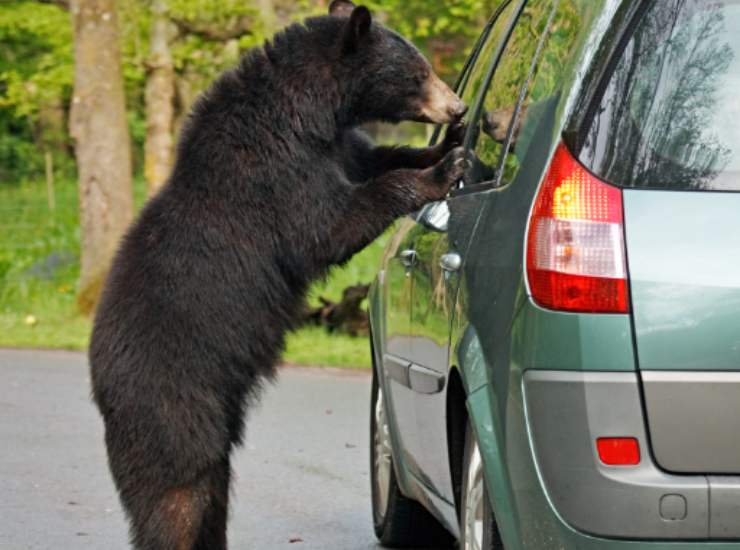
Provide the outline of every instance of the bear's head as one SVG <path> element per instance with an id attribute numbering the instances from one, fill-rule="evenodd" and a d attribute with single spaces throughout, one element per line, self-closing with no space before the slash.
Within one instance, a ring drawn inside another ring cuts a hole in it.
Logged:
<path id="1" fill-rule="evenodd" d="M 355 6 L 350 0 L 332 0 L 329 9 L 330 15 L 343 19 L 336 45 L 339 55 L 338 62 L 340 73 L 339 78 L 352 83 L 350 90 L 353 113 L 358 119 L 397 122 L 404 120 L 438 123 L 448 123 L 458 119 L 466 112 L 466 105 L 434 72 L 430 64 L 412 44 L 401 36 L 373 20 L 370 12 L 365 6 Z"/>

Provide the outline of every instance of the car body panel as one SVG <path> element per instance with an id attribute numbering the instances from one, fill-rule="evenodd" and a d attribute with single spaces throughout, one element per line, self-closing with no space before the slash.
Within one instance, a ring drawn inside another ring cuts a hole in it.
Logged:
<path id="1" fill-rule="evenodd" d="M 379 386 L 387 391 L 391 383 L 384 367 L 383 352 L 386 347 L 386 317 L 376 313 L 387 310 L 384 293 L 386 292 L 385 269 L 385 259 L 375 280 L 371 285 L 368 294 L 368 305 L 372 366 L 378 379 Z M 408 469 L 403 462 L 403 453 L 398 450 L 402 448 L 403 443 L 399 433 L 394 406 L 390 399 L 386 399 L 385 404 L 387 411 L 387 420 L 393 452 L 393 463 L 397 481 L 402 494 L 411 498 L 413 494 L 413 484 L 408 473 Z"/>
<path id="2" fill-rule="evenodd" d="M 501 417 L 491 412 L 499 409 L 495 392 L 491 392 L 489 386 L 483 386 L 468 395 L 467 407 L 472 426 L 476 435 L 486 473 L 485 477 L 489 495 L 496 495 L 490 499 L 502 538 L 507 546 L 507 550 L 519 550 L 525 547 L 521 543 L 522 524 L 516 504 L 513 489 L 507 467 L 507 462 L 505 458 L 508 438 L 503 435 L 507 432 L 497 423 L 501 421 Z M 468 352 L 467 357 L 473 358 L 473 354 Z"/>
<path id="3" fill-rule="evenodd" d="M 413 228 L 413 220 L 404 217 L 398 224 L 395 232 L 385 251 L 381 266 L 383 281 L 378 286 L 382 293 L 377 297 L 382 301 L 381 306 L 384 312 L 383 318 L 384 342 L 383 353 L 389 353 L 408 360 L 410 353 L 410 324 L 411 280 L 409 274 L 409 267 L 405 265 L 400 257 L 402 252 L 411 248 L 411 243 L 408 234 Z"/>
<path id="4" fill-rule="evenodd" d="M 740 214 L 740 193 L 731 193 L 624 190 L 625 231 L 636 339 L 640 368 L 646 370 L 740 370 Z"/>
<path id="5" fill-rule="evenodd" d="M 414 458 L 418 453 L 420 442 L 416 428 L 416 417 L 412 402 L 414 393 L 408 385 L 406 365 L 410 356 L 410 306 L 412 298 L 411 289 L 411 272 L 412 258 L 404 257 L 404 253 L 413 249 L 413 242 L 410 234 L 414 227 L 413 221 L 407 217 L 398 222 L 398 227 L 387 247 L 382 262 L 383 284 L 379 286 L 384 314 L 383 319 L 383 345 L 379 358 L 385 374 L 384 396 L 392 413 L 389 417 L 397 433 L 411 434 L 405 436 L 397 462 L 404 465 L 407 470 L 418 470 L 413 463 Z"/>
<path id="6" fill-rule="evenodd" d="M 708 474 L 724 474 L 740 472 L 740 438 L 737 433 L 740 416 L 740 372 L 734 371 L 713 372 L 709 371 L 656 371 L 641 372 L 645 406 L 651 438 L 652 448 L 656 461 L 667 471 L 687 474 L 697 472 Z M 740 499 L 737 504 L 740 508 Z"/>
<path id="7" fill-rule="evenodd" d="M 645 408 L 656 460 L 665 470 L 683 473 L 693 472 L 727 474 L 740 472 L 740 459 L 737 432 L 740 397 L 740 385 L 727 378 L 740 373 L 740 215 L 740 193 L 640 190 L 624 190 L 625 229 L 635 333 L 639 366 L 643 373 Z"/>
<path id="8" fill-rule="evenodd" d="M 482 206 L 479 195 L 463 195 L 427 206 L 417 218 L 418 224 L 413 232 L 417 262 L 412 272 L 413 284 L 413 295 L 411 317 L 411 357 L 414 364 L 411 369 L 418 367 L 431 370 L 439 378 L 440 386 L 437 392 L 416 391 L 412 398 L 417 421 L 417 431 L 423 435 L 419 447 L 419 455 L 414 457 L 426 486 L 450 504 L 454 504 L 454 495 L 449 466 L 450 460 L 448 456 L 446 410 L 446 394 L 441 391 L 445 384 L 449 369 L 450 324 L 455 315 L 455 308 L 459 279 L 459 271 L 443 269 L 441 262 L 444 256 L 454 254 L 464 262 L 465 253 Z"/>
<path id="9" fill-rule="evenodd" d="M 528 300 L 520 310 L 515 322 L 513 338 L 515 347 L 521 355 L 520 361 L 531 369 L 613 371 L 635 371 L 635 363 L 632 339 L 632 329 L 630 315 L 571 314 L 543 309 Z"/>

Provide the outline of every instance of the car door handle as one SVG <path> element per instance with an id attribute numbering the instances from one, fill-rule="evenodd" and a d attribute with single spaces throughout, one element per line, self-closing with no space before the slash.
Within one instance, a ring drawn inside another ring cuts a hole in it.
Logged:
<path id="1" fill-rule="evenodd" d="M 447 272 L 455 272 L 459 270 L 461 266 L 462 262 L 460 255 L 456 253 L 445 253 L 440 258 L 439 264 L 442 269 Z"/>
<path id="2" fill-rule="evenodd" d="M 416 254 L 415 250 L 411 249 L 407 249 L 400 252 L 398 256 L 402 264 L 410 269 L 413 266 L 416 260 Z"/>

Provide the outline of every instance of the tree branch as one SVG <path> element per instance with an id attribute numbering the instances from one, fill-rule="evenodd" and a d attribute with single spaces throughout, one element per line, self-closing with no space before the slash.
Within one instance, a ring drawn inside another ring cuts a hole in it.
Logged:
<path id="1" fill-rule="evenodd" d="M 171 16 L 171 20 L 175 23 L 181 35 L 188 34 L 194 34 L 208 40 L 222 42 L 238 38 L 251 33 L 251 28 L 254 22 L 250 16 L 243 16 L 234 18 L 224 25 L 211 23 L 201 23 Z"/>

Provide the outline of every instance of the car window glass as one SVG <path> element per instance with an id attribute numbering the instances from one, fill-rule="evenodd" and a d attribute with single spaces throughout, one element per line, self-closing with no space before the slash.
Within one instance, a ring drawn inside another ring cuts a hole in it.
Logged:
<path id="1" fill-rule="evenodd" d="M 509 129 L 510 137 L 505 150 L 500 185 L 513 181 L 547 113 L 552 111 L 559 98 L 559 90 L 564 72 L 579 35 L 581 15 L 578 8 L 572 2 L 560 2 L 547 25 L 530 68 L 530 73 L 520 96 L 521 102 Z"/>
<path id="2" fill-rule="evenodd" d="M 521 108 L 524 115 L 529 109 L 532 96 L 525 87 L 534 83 L 533 76 L 537 66 L 532 64 L 552 15 L 551 0 L 535 0 L 528 3 L 520 17 L 508 42 L 501 60 L 486 91 L 478 119 L 470 124 L 474 133 L 470 144 L 474 154 L 475 162 L 465 179 L 467 186 L 496 180 L 503 161 L 503 179 L 509 178 L 518 168 L 520 159 L 515 155 L 522 152 L 516 148 L 516 141 L 522 136 L 521 127 L 526 120 L 526 116 L 517 116 L 517 126 L 512 128 L 512 137 L 514 147 L 505 149 L 512 119 L 521 100 L 522 92 L 527 93 Z M 504 150 L 512 152 L 504 155 Z"/>
<path id="3" fill-rule="evenodd" d="M 659 0 L 652 3 L 640 21 L 618 60 L 585 132 L 585 143 L 578 157 L 592 171 L 606 181 L 626 187 L 684 190 L 740 191 L 740 103 L 737 96 L 740 83 L 740 2 L 736 0 L 715 1 L 697 0 Z"/>
<path id="4" fill-rule="evenodd" d="M 455 88 L 456 92 L 470 109 L 473 105 L 480 91 L 491 63 L 494 51 L 501 41 L 514 4 L 513 0 L 501 0 L 492 15 L 495 19 L 491 27 L 487 27 L 474 47 Z M 438 125 L 435 129 L 430 144 L 436 143 L 447 125 Z M 468 116 L 472 110 L 468 109 Z"/>
<path id="5" fill-rule="evenodd" d="M 492 27 L 487 39 L 481 48 L 478 56 L 465 83 L 465 87 L 461 92 L 461 97 L 465 103 L 470 108 L 466 116 L 470 117 L 473 110 L 472 108 L 480 94 L 481 90 L 485 83 L 493 57 L 496 51 L 504 37 L 509 26 L 511 17 L 517 6 L 518 2 L 510 1 L 502 11 Z"/>
<path id="6" fill-rule="evenodd" d="M 454 89 L 456 93 L 460 94 L 466 87 L 473 68 L 487 63 L 486 59 L 479 54 L 490 41 L 492 27 L 500 17 L 502 12 L 512 0 L 499 0 L 498 4 L 489 21 L 478 38 L 471 52 L 457 81 Z"/>

